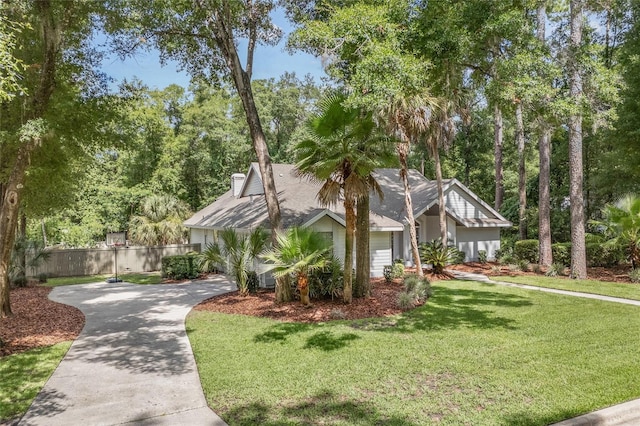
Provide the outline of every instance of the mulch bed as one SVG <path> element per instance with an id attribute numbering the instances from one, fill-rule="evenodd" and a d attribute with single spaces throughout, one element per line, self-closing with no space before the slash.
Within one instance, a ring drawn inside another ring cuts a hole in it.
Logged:
<path id="1" fill-rule="evenodd" d="M 256 294 L 241 296 L 238 292 L 217 296 L 206 300 L 194 308 L 196 310 L 248 315 L 271 318 L 287 322 L 301 322 L 305 323 L 322 322 L 338 319 L 357 319 L 392 315 L 402 312 L 397 306 L 397 296 L 403 289 L 399 279 L 387 284 L 384 279 L 372 279 L 372 296 L 365 298 L 354 298 L 352 303 L 348 305 L 343 303 L 341 299 L 313 300 L 311 307 L 305 307 L 298 301 L 275 304 L 275 292 L 271 290 L 261 290 Z"/>
<path id="2" fill-rule="evenodd" d="M 4 356 L 25 351 L 33 348 L 52 345 L 61 342 L 75 339 L 79 334 L 84 326 L 85 318 L 81 311 L 76 308 L 49 300 L 47 296 L 52 289 L 48 287 L 28 286 L 29 287 L 11 289 L 10 293 L 11 307 L 14 314 L 10 317 L 0 319 L 0 338 L 4 344 L 0 348 L 0 356 Z"/>

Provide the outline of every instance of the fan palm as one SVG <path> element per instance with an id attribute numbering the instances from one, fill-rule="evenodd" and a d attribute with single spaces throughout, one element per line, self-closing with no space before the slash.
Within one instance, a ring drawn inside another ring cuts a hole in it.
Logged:
<path id="1" fill-rule="evenodd" d="M 255 271 L 255 261 L 258 256 L 265 248 L 269 239 L 269 235 L 262 227 L 254 229 L 249 235 L 241 235 L 231 228 L 226 228 L 219 234 L 222 241 L 222 246 L 215 244 L 209 244 L 205 250 L 200 254 L 199 265 L 202 271 L 209 271 L 216 267 L 224 267 L 233 275 L 241 295 L 247 295 L 249 291 L 248 284 L 249 272 Z"/>
<path id="2" fill-rule="evenodd" d="M 607 205 L 603 210 L 604 221 L 597 223 L 604 227 L 605 233 L 613 238 L 608 243 L 615 244 L 620 244 L 626 246 L 629 258 L 635 270 L 640 262 L 640 197 L 633 195 L 627 195 L 613 205 Z"/>
<path id="3" fill-rule="evenodd" d="M 170 195 L 152 195 L 144 200 L 141 206 L 141 214 L 131 218 L 129 230 L 129 236 L 134 244 L 153 245 L 161 245 L 181 243 L 185 241 L 186 229 L 183 225 L 183 221 L 191 214 L 186 204 Z"/>
<path id="4" fill-rule="evenodd" d="M 321 234 L 309 228 L 293 227 L 284 234 L 278 235 L 276 247 L 260 256 L 268 262 L 267 271 L 272 271 L 277 278 L 291 275 L 295 276 L 302 304 L 306 306 L 310 306 L 308 279 L 309 273 L 326 266 L 330 260 L 328 255 L 331 249 L 331 243 Z"/>
<path id="5" fill-rule="evenodd" d="M 355 208 L 360 198 L 368 197 L 371 190 L 382 197 L 382 190 L 371 174 L 376 168 L 388 166 L 394 159 L 385 138 L 381 136 L 371 115 L 359 109 L 345 107 L 346 94 L 334 91 L 319 103 L 319 112 L 309 120 L 309 132 L 311 136 L 296 145 L 296 168 L 299 174 L 319 181 L 323 183 L 317 196 L 322 205 L 335 205 L 342 197 L 345 213 L 344 301 L 350 303 L 352 298 L 353 245 L 356 226 L 356 215 Z M 360 232 L 359 238 L 367 239 L 369 232 Z M 367 250 L 368 243 L 357 245 L 360 249 Z M 364 268 L 368 265 L 364 263 L 359 266 Z M 367 279 L 370 271 L 366 271 Z"/>

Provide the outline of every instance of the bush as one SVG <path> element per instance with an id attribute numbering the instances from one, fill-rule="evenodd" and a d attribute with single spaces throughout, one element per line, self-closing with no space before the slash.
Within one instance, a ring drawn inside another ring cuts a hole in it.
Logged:
<path id="1" fill-rule="evenodd" d="M 251 293 L 257 293 L 260 284 L 258 274 L 254 271 L 249 271 L 247 274 L 247 284 L 248 292 Z"/>
<path id="2" fill-rule="evenodd" d="M 525 259 L 520 259 L 522 260 L 518 260 L 517 266 L 520 271 L 527 272 L 530 270 L 530 266 L 529 261 L 528 261 Z"/>
<path id="3" fill-rule="evenodd" d="M 487 262 L 487 252 L 484 250 L 479 250 L 478 253 L 478 259 L 479 263 L 484 264 L 488 263 Z"/>
<path id="4" fill-rule="evenodd" d="M 542 267 L 538 264 L 536 263 L 531 265 L 533 272 L 535 272 L 537 274 L 541 274 L 542 272 Z"/>
<path id="5" fill-rule="evenodd" d="M 640 269 L 632 269 L 629 274 L 629 276 L 630 280 L 634 283 L 640 283 Z"/>
<path id="6" fill-rule="evenodd" d="M 397 303 L 398 308 L 402 310 L 407 310 L 411 309 L 415 307 L 414 297 L 410 294 L 407 292 L 402 292 L 398 294 Z"/>
<path id="7" fill-rule="evenodd" d="M 40 283 L 47 283 L 48 279 L 48 277 L 47 273 L 41 273 L 38 275 L 38 279 Z"/>
<path id="8" fill-rule="evenodd" d="M 167 256 L 163 257 L 162 262 L 162 277 L 176 280 L 185 279 L 192 279 L 198 277 L 197 254 L 195 253 L 188 253 L 190 254 Z"/>
<path id="9" fill-rule="evenodd" d="M 18 275 L 11 280 L 12 285 L 16 287 L 26 287 L 28 283 L 26 276 L 22 275 Z"/>
<path id="10" fill-rule="evenodd" d="M 393 277 L 393 269 L 392 265 L 385 265 L 383 271 L 383 275 L 385 279 L 386 283 L 390 283 L 392 281 Z"/>
<path id="11" fill-rule="evenodd" d="M 336 258 L 332 258 L 328 265 L 321 269 L 313 271 L 309 275 L 309 297 L 317 299 L 330 298 L 332 299 L 341 297 L 343 289 L 343 273 L 340 261 Z"/>
<path id="12" fill-rule="evenodd" d="M 514 249 L 514 253 L 515 257 L 519 260 L 525 260 L 530 263 L 538 263 L 539 259 L 539 243 L 537 239 L 530 239 L 528 240 L 522 240 L 515 242 Z"/>
<path id="13" fill-rule="evenodd" d="M 598 242 L 586 243 L 586 253 L 587 263 L 589 266 L 600 267 L 610 267 L 619 264 L 625 257 L 624 248 L 619 245 Z"/>
<path id="14" fill-rule="evenodd" d="M 552 245 L 552 254 L 554 262 L 560 263 L 565 266 L 569 266 L 571 262 L 571 243 L 556 243 Z"/>
<path id="15" fill-rule="evenodd" d="M 430 282 L 427 277 L 420 277 L 413 274 L 405 275 L 403 283 L 405 291 L 406 293 L 413 297 L 413 305 L 420 304 L 424 303 L 432 294 L 432 290 Z"/>
<path id="16" fill-rule="evenodd" d="M 396 260 L 393 265 L 392 268 L 392 278 L 394 279 L 403 277 L 405 272 L 405 268 L 403 263 L 402 260 Z"/>
<path id="17" fill-rule="evenodd" d="M 544 274 L 547 276 L 553 277 L 564 274 L 565 266 L 565 265 L 559 262 L 554 262 L 553 264 L 549 266 L 546 273 Z"/>

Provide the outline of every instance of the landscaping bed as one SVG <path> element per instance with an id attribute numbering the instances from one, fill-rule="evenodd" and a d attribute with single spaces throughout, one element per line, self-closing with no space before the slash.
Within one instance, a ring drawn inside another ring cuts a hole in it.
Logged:
<path id="1" fill-rule="evenodd" d="M 81 311 L 74 307 L 51 301 L 47 297 L 52 288 L 37 286 L 29 286 L 27 287 L 11 289 L 10 294 L 13 316 L 0 319 L 0 338 L 4 343 L 0 348 L 0 356 L 5 356 L 26 351 L 38 347 L 47 346 L 66 341 L 74 340 L 82 330 L 85 320 Z"/>

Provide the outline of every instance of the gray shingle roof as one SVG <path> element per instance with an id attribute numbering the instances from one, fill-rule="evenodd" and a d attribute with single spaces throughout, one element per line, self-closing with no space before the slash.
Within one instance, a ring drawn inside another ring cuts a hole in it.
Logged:
<path id="1" fill-rule="evenodd" d="M 305 224 L 330 210 L 344 225 L 344 209 L 340 202 L 334 206 L 321 206 L 316 197 L 321 184 L 296 176 L 293 165 L 272 164 L 284 228 Z M 241 229 L 250 229 L 261 225 L 266 228 L 270 227 L 264 195 L 256 195 L 235 197 L 228 191 L 207 207 L 197 212 L 184 223 L 186 227 L 219 229 L 230 227 Z M 371 212 L 370 221 L 372 230 L 402 230 L 406 215 L 403 186 L 398 169 L 380 169 L 375 172 L 375 176 L 383 190 L 384 196 L 382 201 L 376 196 L 371 197 Z M 409 170 L 409 178 L 414 214 L 426 211 L 437 199 L 437 191 L 436 182 L 427 179 L 415 170 Z M 255 162 L 247 175 L 247 181 L 253 173 L 259 179 L 258 167 Z M 443 181 L 445 188 L 456 180 L 450 179 Z M 497 222 L 487 221 L 487 226 L 500 226 Z M 496 220 L 501 223 L 506 221 L 499 214 Z"/>

